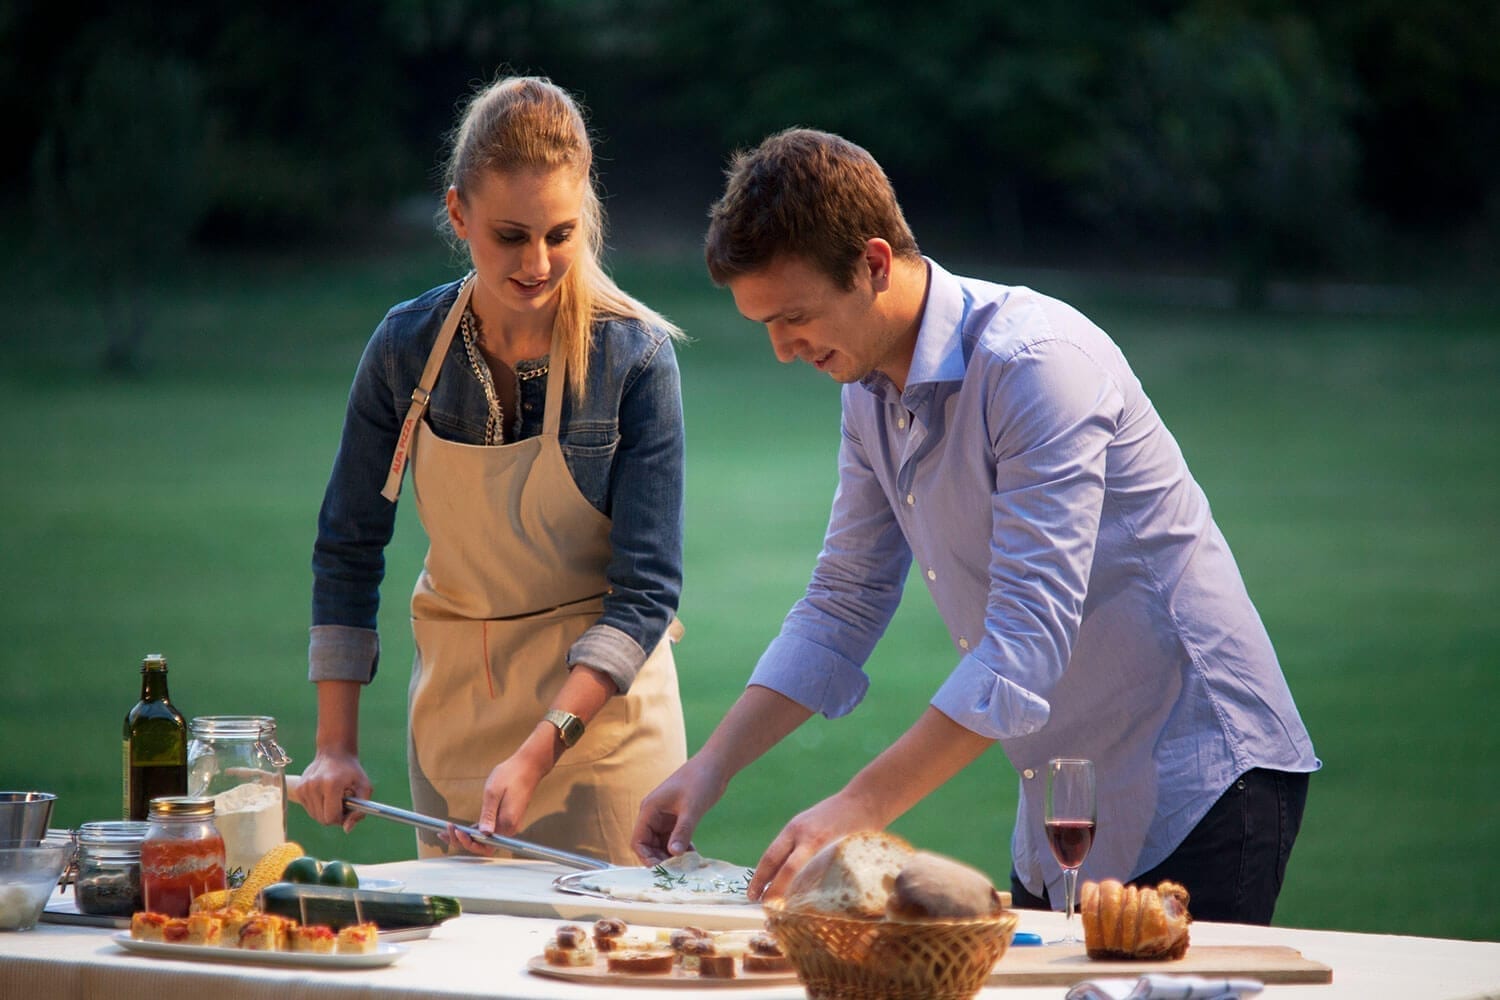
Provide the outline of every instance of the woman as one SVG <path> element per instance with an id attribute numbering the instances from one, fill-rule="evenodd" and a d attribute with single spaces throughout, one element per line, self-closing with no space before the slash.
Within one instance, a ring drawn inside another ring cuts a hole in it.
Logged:
<path id="1" fill-rule="evenodd" d="M 579 109 L 564 91 L 542 78 L 508 78 L 475 94 L 455 131 L 447 170 L 446 219 L 472 261 L 472 274 L 393 307 L 371 337 L 355 376 L 339 448 L 318 521 L 309 673 L 318 690 L 317 750 L 296 794 L 315 820 L 352 826 L 344 796 L 368 797 L 372 786 L 358 758 L 358 700 L 378 665 L 378 590 L 405 465 L 430 546 L 410 603 L 416 652 L 410 688 L 409 770 L 415 810 L 623 864 L 636 864 L 629 834 L 641 798 L 685 760 L 685 738 L 671 649 L 681 574 L 683 435 L 673 325 L 620 290 L 601 268 L 602 210 L 592 182 L 590 137 Z M 443 853 L 446 839 L 421 834 L 421 855 Z"/>

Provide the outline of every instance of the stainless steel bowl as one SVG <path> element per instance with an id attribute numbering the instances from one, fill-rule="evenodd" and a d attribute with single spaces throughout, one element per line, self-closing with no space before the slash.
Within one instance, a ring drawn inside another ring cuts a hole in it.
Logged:
<path id="1" fill-rule="evenodd" d="M 46 836 L 56 796 L 52 793 L 33 791 L 2 791 L 0 795 L 0 846 L 11 846 L 35 844 Z"/>

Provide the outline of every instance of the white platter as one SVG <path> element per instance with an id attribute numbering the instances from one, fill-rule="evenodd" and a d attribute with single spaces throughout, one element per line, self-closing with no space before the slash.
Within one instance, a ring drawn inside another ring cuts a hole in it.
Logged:
<path id="1" fill-rule="evenodd" d="M 127 931 L 112 935 L 116 944 L 128 951 L 150 956 L 177 959 L 277 966 L 290 966 L 353 969 L 387 966 L 399 960 L 408 950 L 405 946 L 381 942 L 372 954 L 323 954 L 282 951 L 277 952 L 249 950 L 202 945 L 176 944 L 133 939 Z"/>
<path id="2" fill-rule="evenodd" d="M 40 918 L 40 922 L 124 929 L 128 929 L 131 924 L 131 917 L 84 914 L 78 911 L 73 893 L 59 890 L 50 897 Z M 434 929 L 433 925 L 420 927 L 385 930 L 379 932 L 379 939 L 384 942 L 416 940 L 429 937 Z M 369 880 L 373 882 L 387 882 L 395 886 L 403 885 L 399 880 Z"/>
<path id="3" fill-rule="evenodd" d="M 745 905 L 749 903 L 746 892 L 752 868 L 701 856 L 693 851 L 651 867 L 612 867 L 600 870 L 574 872 L 556 878 L 553 884 L 560 891 L 618 901 L 699 905 Z"/>
<path id="4" fill-rule="evenodd" d="M 361 877 L 357 889 L 373 891 L 388 891 L 392 892 L 401 891 L 406 883 L 398 879 L 369 878 Z"/>

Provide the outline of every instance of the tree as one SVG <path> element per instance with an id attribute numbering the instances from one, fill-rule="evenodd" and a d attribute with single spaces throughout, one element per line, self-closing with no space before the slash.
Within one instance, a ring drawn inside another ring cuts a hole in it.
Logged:
<path id="1" fill-rule="evenodd" d="M 103 308 L 106 340 L 102 361 L 107 369 L 121 371 L 138 367 L 140 347 L 150 322 L 143 288 L 181 259 L 205 206 L 202 164 L 206 126 L 199 78 L 193 68 L 177 60 L 147 56 L 128 48 L 108 47 L 76 81 L 65 77 L 54 96 L 54 114 L 35 151 L 33 174 L 42 229 L 70 278 L 95 292 Z"/>
<path id="2" fill-rule="evenodd" d="M 1310 266 L 1330 262 L 1363 223 L 1352 195 L 1357 145 L 1347 122 L 1356 100 L 1354 85 L 1328 65 L 1313 26 L 1293 13 L 1259 21 L 1214 6 L 1203 6 L 1140 32 L 1126 50 L 1071 153 L 1071 171 L 1078 181 L 1078 200 L 1086 213 L 1111 230 L 1191 246 L 1204 244 L 1221 255 L 1234 277 L 1241 305 L 1264 304 L 1270 275 L 1278 265 Z"/>

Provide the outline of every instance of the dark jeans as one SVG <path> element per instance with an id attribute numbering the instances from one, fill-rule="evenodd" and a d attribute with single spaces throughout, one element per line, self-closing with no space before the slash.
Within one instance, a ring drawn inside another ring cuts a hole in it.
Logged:
<path id="1" fill-rule="evenodd" d="M 1195 919 L 1269 925 L 1284 878 L 1286 866 L 1303 817 L 1309 775 L 1256 768 L 1235 780 L 1176 850 L 1158 866 L 1129 880 L 1133 884 L 1154 886 L 1166 878 L 1184 885 L 1190 893 L 1189 911 Z M 1046 891 L 1039 897 L 1026 890 L 1012 869 L 1011 886 L 1014 907 L 1052 909 Z"/>

